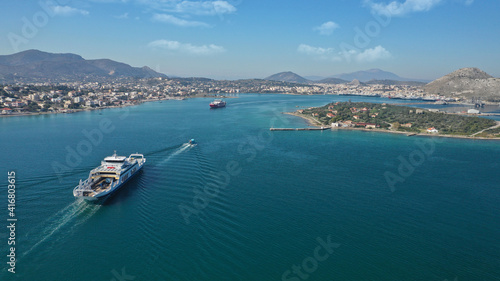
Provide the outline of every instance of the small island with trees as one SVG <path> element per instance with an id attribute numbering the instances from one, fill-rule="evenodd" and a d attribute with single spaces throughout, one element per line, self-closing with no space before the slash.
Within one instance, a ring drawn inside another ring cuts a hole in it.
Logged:
<path id="1" fill-rule="evenodd" d="M 433 135 L 459 137 L 488 138 L 500 138 L 500 122 L 491 119 L 440 112 L 426 109 L 394 105 L 385 103 L 349 102 L 335 102 L 324 106 L 299 110 L 289 114 L 301 117 L 309 120 L 311 124 L 319 126 L 331 126 L 332 128 L 347 129 L 355 129 L 381 131 L 399 133 L 404 133 L 410 135 Z"/>

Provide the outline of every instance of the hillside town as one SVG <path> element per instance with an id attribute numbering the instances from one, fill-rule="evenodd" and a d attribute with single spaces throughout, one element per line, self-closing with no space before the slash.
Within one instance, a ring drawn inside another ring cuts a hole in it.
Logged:
<path id="1" fill-rule="evenodd" d="M 406 99 L 448 102 L 462 101 L 458 98 L 426 94 L 421 87 L 404 85 L 386 85 L 376 84 L 372 85 L 358 84 L 303 84 L 255 79 L 228 81 L 230 80 L 215 80 L 203 78 L 165 78 L 137 79 L 118 79 L 107 82 L 91 82 L 33 83 L 29 84 L 19 83 L 8 85 L 0 85 L 0 114 L 5 115 L 11 115 L 33 113 L 67 113 L 80 110 L 86 110 L 118 106 L 126 106 L 148 101 L 220 95 L 227 95 L 243 93 L 277 93 L 301 95 L 356 95 Z"/>

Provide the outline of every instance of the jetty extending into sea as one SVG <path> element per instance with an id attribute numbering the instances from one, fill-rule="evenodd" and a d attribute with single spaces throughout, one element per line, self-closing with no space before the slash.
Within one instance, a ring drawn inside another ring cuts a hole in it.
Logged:
<path id="1" fill-rule="evenodd" d="M 309 128 L 270 128 L 270 131 L 312 131 L 325 130 L 332 129 L 329 127 L 311 127 Z"/>

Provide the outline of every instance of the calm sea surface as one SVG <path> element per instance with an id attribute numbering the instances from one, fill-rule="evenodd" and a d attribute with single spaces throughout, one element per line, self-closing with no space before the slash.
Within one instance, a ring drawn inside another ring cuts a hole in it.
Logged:
<path id="1" fill-rule="evenodd" d="M 320 96 L 250 95 L 228 99 L 228 108 L 213 110 L 208 109 L 209 99 L 155 102 L 127 108 L 69 114 L 28 117 L 0 118 L 1 169 L 0 214 L 1 280 L 354 280 L 500 280 L 500 141 L 431 138 L 355 131 L 315 131 L 269 132 L 270 127 L 307 127 L 302 119 L 280 113 L 337 101 L 399 102 L 375 98 Z M 148 158 L 144 170 L 101 206 L 74 200 L 71 189 L 105 158 L 115 151 L 120 155 L 142 152 Z M 16 274 L 8 273 L 7 171 L 16 171 Z M 194 137 L 199 145 L 189 148 L 184 143 Z"/>

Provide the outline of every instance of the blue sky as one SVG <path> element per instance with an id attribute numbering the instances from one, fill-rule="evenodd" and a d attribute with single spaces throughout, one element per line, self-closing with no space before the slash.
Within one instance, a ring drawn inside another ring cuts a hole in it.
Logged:
<path id="1" fill-rule="evenodd" d="M 475 1 L 471 0 L 303 0 L 274 1 L 246 0 L 187 1 L 172 0 L 43 0 L 39 1 L 2 1 L 0 54 L 9 54 L 29 49 L 60 53 L 76 53 L 87 59 L 108 58 L 135 66 L 148 66 L 167 75 L 200 76 L 220 79 L 261 78 L 282 71 L 292 71 L 304 76 L 330 76 L 335 74 L 373 68 L 380 68 L 408 78 L 433 79 L 463 67 L 478 67 L 496 77 L 500 77 L 500 35 L 498 37 L 500 1 L 494 0 Z"/>

